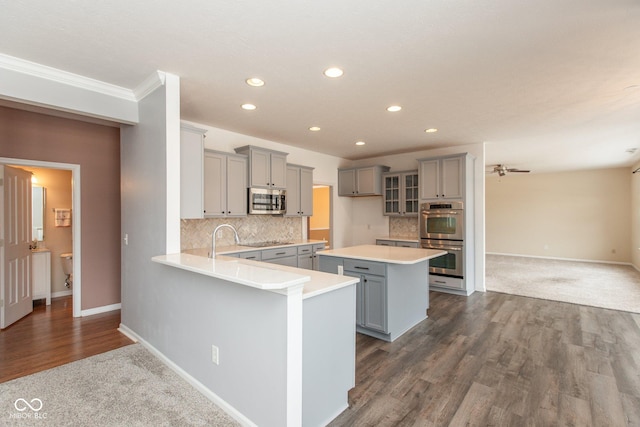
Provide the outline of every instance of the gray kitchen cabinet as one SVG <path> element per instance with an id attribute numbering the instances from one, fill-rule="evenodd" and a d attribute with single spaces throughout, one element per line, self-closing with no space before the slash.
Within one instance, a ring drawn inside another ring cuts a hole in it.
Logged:
<path id="1" fill-rule="evenodd" d="M 390 216 L 417 216 L 419 211 L 419 199 L 418 170 L 413 171 L 396 172 L 392 173 L 390 172 L 382 174 L 383 188 L 383 214 Z"/>
<path id="2" fill-rule="evenodd" d="M 382 174 L 388 171 L 390 167 L 379 165 L 376 166 L 340 169 L 338 171 L 338 195 L 351 197 L 362 196 L 367 196 L 382 195 Z"/>
<path id="3" fill-rule="evenodd" d="M 204 150 L 204 217 L 242 217 L 247 215 L 247 187 L 246 183 L 247 175 L 247 158 L 243 155 L 219 152 L 211 150 Z"/>
<path id="4" fill-rule="evenodd" d="M 287 153 L 266 149 L 249 145 L 249 146 L 240 147 L 235 149 L 236 153 L 247 155 L 249 159 L 248 178 L 249 187 L 277 189 L 286 189 L 287 185 L 286 179 L 287 173 L 287 162 L 286 164 Z"/>
<path id="5" fill-rule="evenodd" d="M 396 241 L 383 239 L 376 239 L 376 245 L 383 246 L 396 246 Z"/>
<path id="6" fill-rule="evenodd" d="M 297 165 L 287 164 L 287 176 L 286 180 L 287 184 L 286 197 L 286 212 L 285 216 L 309 216 L 313 215 L 313 168 Z"/>
<path id="7" fill-rule="evenodd" d="M 312 266 L 313 270 L 319 271 L 319 261 L 318 252 L 324 250 L 325 248 L 325 243 L 317 243 L 312 245 L 313 262 Z"/>
<path id="8" fill-rule="evenodd" d="M 181 124 L 180 157 L 180 217 L 186 219 L 198 219 L 203 218 L 204 212 L 203 204 L 204 188 L 203 155 L 204 157 L 204 141 L 206 130 L 183 123 Z"/>
<path id="9" fill-rule="evenodd" d="M 237 254 L 238 257 L 244 259 L 260 261 L 262 260 L 261 252 L 262 251 L 259 250 L 255 251 L 241 252 Z"/>
<path id="10" fill-rule="evenodd" d="M 387 320 L 387 296 L 386 273 L 386 265 L 383 263 L 350 259 L 345 259 L 343 264 L 344 268 L 344 274 L 353 277 L 360 277 L 360 291 L 357 290 L 357 302 L 359 297 L 361 314 L 356 317 L 360 319 L 359 325 L 365 328 L 377 331 L 384 333 L 388 333 Z"/>
<path id="11" fill-rule="evenodd" d="M 275 264 L 284 265 L 294 267 L 298 266 L 297 246 L 290 246 L 288 247 L 282 247 L 262 250 L 261 261 Z"/>
<path id="12" fill-rule="evenodd" d="M 298 261 L 298 268 L 313 269 L 313 255 L 314 257 L 313 245 L 304 245 L 297 247 Z"/>
<path id="13" fill-rule="evenodd" d="M 462 200 L 465 188 L 465 163 L 467 160 L 467 155 L 458 155 L 446 157 L 423 159 L 419 159 L 420 191 L 420 200 L 445 200 L 457 199 Z"/>

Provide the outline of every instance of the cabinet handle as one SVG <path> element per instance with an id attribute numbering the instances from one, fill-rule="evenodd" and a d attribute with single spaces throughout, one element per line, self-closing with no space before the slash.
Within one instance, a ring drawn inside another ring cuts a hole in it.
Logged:
<path id="1" fill-rule="evenodd" d="M 368 267 L 364 267 L 356 266 L 353 268 L 358 269 L 365 270 L 369 270 L 369 268 Z"/>
<path id="2" fill-rule="evenodd" d="M 252 257 L 246 257 L 246 259 L 256 259 L 256 257 L 254 256 L 250 256 Z"/>
<path id="3" fill-rule="evenodd" d="M 365 284 L 366 282 L 367 284 L 367 279 L 366 278 L 363 280 Z"/>
<path id="4" fill-rule="evenodd" d="M 279 252 L 274 255 L 283 255 L 287 253 L 285 252 Z"/>

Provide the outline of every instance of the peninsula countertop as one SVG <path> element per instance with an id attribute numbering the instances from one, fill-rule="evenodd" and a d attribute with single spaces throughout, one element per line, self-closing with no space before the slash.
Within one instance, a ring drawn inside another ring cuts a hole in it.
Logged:
<path id="1" fill-rule="evenodd" d="M 264 290 L 276 291 L 303 284 L 303 299 L 309 298 L 347 286 L 357 283 L 358 279 L 344 276 L 262 262 L 236 258 L 220 255 L 215 259 L 187 253 L 180 253 L 153 257 L 152 261 L 173 267 L 216 278 Z"/>
<path id="2" fill-rule="evenodd" d="M 339 249 L 327 250 L 318 252 L 317 255 L 322 256 L 329 256 L 387 263 L 398 264 L 413 264 L 448 254 L 446 251 L 429 249 L 387 246 L 373 245 L 360 245 L 358 246 L 348 247 Z"/>

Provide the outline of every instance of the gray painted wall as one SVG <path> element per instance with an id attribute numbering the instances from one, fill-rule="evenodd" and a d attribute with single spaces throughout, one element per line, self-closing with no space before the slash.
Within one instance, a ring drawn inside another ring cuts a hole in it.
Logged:
<path id="1" fill-rule="evenodd" d="M 260 426 L 286 426 L 286 370 L 287 364 L 286 341 L 286 296 L 257 290 L 154 263 L 150 258 L 166 253 L 167 202 L 166 162 L 179 162 L 179 158 L 167 158 L 166 120 L 177 120 L 166 113 L 167 88 L 163 86 L 140 101 L 140 124 L 136 126 L 123 126 L 121 154 L 122 194 L 122 232 L 128 234 L 128 245 L 122 246 L 122 324 L 133 331 L 222 399 Z M 211 344 L 220 347 L 220 365 L 211 362 Z"/>

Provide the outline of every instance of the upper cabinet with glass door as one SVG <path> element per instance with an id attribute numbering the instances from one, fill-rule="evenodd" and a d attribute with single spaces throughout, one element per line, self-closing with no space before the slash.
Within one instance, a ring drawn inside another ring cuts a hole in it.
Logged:
<path id="1" fill-rule="evenodd" d="M 418 170 L 413 171 L 391 172 L 383 174 L 383 211 L 384 215 L 393 216 L 417 216 L 419 211 Z"/>

